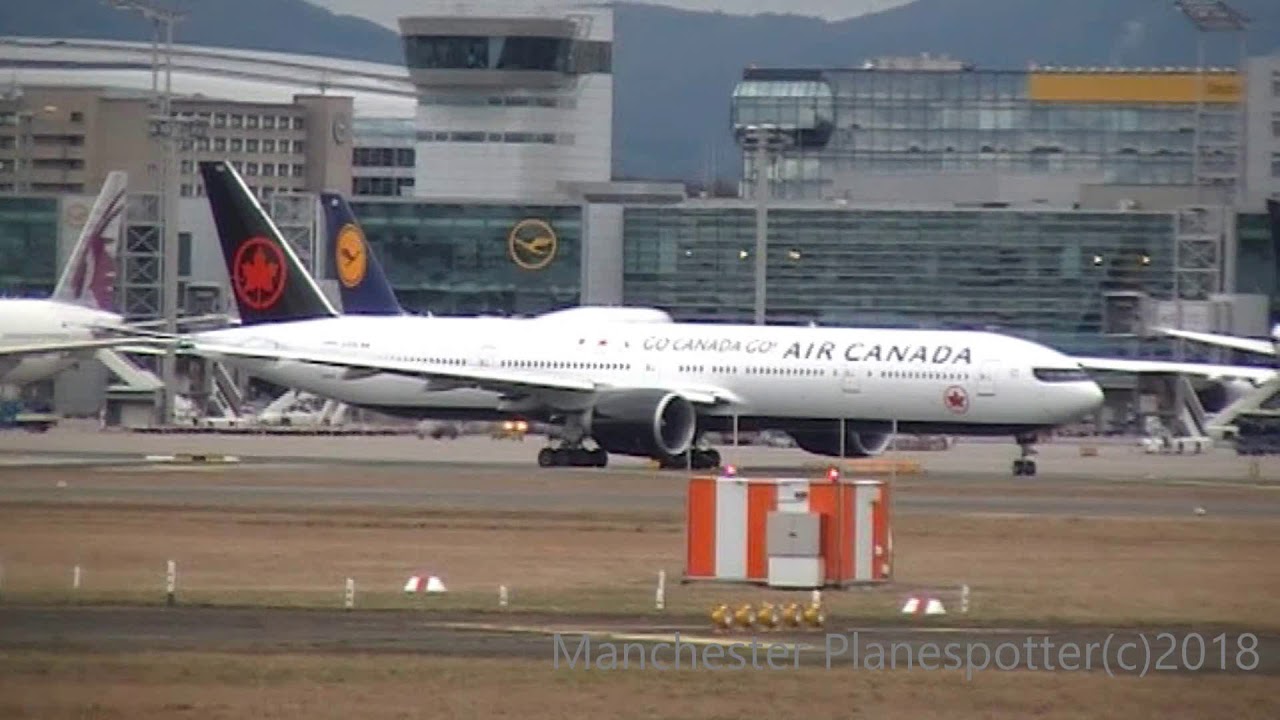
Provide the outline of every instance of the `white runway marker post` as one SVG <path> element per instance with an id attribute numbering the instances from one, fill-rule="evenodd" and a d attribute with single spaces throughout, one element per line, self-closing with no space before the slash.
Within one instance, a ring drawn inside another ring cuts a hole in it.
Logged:
<path id="1" fill-rule="evenodd" d="M 353 578 L 346 578 L 345 584 L 344 601 L 344 605 L 345 609 L 350 610 L 354 608 L 355 602 L 355 584 Z"/>
<path id="2" fill-rule="evenodd" d="M 961 589 L 960 613 L 965 614 L 969 613 L 970 601 L 970 589 L 968 585 L 964 584 Z"/>
<path id="3" fill-rule="evenodd" d="M 166 605 L 171 606 L 176 605 L 176 584 L 177 574 L 175 561 L 171 560 L 167 561 L 166 582 Z"/>
<path id="4" fill-rule="evenodd" d="M 500 585 L 499 590 L 499 608 L 505 608 L 508 606 L 508 588 L 504 585 Z"/>
<path id="5" fill-rule="evenodd" d="M 658 581 L 655 596 L 655 606 L 656 610 L 661 611 L 665 609 L 665 591 L 666 577 L 665 570 L 660 570 L 658 574 Z"/>
<path id="6" fill-rule="evenodd" d="M 72 588 L 74 590 L 78 590 L 81 585 L 82 570 L 80 565 L 75 565 L 73 569 Z"/>

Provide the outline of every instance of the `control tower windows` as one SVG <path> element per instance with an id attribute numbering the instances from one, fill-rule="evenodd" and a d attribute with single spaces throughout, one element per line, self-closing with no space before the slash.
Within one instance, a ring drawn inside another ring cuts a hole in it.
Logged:
<path id="1" fill-rule="evenodd" d="M 410 70 L 476 70 L 552 72 L 582 74 L 611 72 L 611 43 L 560 37 L 509 36 L 406 36 L 404 40 L 406 63 Z"/>
<path id="2" fill-rule="evenodd" d="M 535 70 L 544 71 L 549 70 L 563 72 L 566 68 L 567 51 L 570 41 L 554 38 L 530 37 L 511 37 L 507 38 L 493 38 L 491 42 L 497 51 L 497 59 L 496 70 Z"/>
<path id="3" fill-rule="evenodd" d="M 448 36 L 444 37 L 405 37 L 405 46 L 407 65 L 412 68 L 435 69 L 486 69 L 490 68 L 489 51 L 489 38 L 483 37 Z"/>

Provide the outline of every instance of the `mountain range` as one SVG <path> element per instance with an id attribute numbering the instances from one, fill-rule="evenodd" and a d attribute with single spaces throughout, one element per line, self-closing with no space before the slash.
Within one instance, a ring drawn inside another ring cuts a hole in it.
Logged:
<path id="1" fill-rule="evenodd" d="M 764 14 L 748 16 L 682 10 L 636 3 L 615 3 L 615 80 L 614 165 L 616 178 L 702 180 L 738 177 L 738 153 L 729 135 L 729 97 L 746 66 L 847 67 L 884 55 L 941 54 L 987 68 L 1018 69 L 1034 62 L 1044 65 L 1190 66 L 1196 64 L 1197 36 L 1192 25 L 1169 0 L 916 0 L 907 5 L 839 22 L 793 15 Z M 302 0 L 187 0 L 171 3 L 189 12 L 177 29 L 176 42 L 308 54 L 395 63 L 404 61 L 397 33 L 366 19 L 336 14 Z M 149 40 L 151 27 L 135 13 L 115 10 L 101 0 L 8 0 L 0 5 L 0 35 Z M 1234 0 L 1231 5 L 1251 19 L 1246 43 L 1250 55 L 1280 52 L 1280 3 L 1273 0 Z M 1211 64 L 1235 64 L 1238 46 L 1229 34 L 1205 35 L 1206 60 Z"/>

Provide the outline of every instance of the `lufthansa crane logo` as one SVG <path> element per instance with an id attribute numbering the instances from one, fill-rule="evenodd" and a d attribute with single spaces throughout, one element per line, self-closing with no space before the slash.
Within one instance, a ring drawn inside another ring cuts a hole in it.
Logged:
<path id="1" fill-rule="evenodd" d="M 365 278 L 368 262 L 363 235 L 358 227 L 352 224 L 346 224 L 339 231 L 336 242 L 335 259 L 337 272 L 339 279 L 346 288 L 354 288 Z"/>
<path id="2" fill-rule="evenodd" d="M 530 218 L 521 221 L 514 226 L 508 235 L 508 248 L 510 257 L 514 263 L 526 270 L 539 270 L 546 267 L 555 257 L 558 246 L 558 239 L 554 231 L 548 223 L 542 220 Z"/>

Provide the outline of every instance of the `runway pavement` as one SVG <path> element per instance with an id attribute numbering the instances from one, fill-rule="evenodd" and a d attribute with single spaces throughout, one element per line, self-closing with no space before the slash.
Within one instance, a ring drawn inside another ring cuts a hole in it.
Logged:
<path id="1" fill-rule="evenodd" d="M 541 440 L 532 437 L 523 442 L 474 437 L 445 441 L 407 437 L 261 437 L 198 435 L 167 436 L 91 431 L 72 428 L 42 434 L 0 433 L 0 502 L 26 503 L 303 508 L 367 507 L 424 510 L 439 508 L 475 510 L 657 512 L 682 513 L 688 471 L 659 471 L 636 458 L 616 458 L 607 469 L 538 468 L 533 460 Z M 1198 506 L 1214 517 L 1266 518 L 1280 515 L 1280 459 L 1267 459 L 1254 480 L 1246 460 L 1225 449 L 1198 456 L 1146 455 L 1127 445 L 1100 442 L 1097 457 L 1081 457 L 1078 443 L 1047 444 L 1039 457 L 1041 473 L 1033 478 L 1012 478 L 1006 463 L 1013 450 L 991 442 L 969 442 L 947 451 L 893 454 L 920 463 L 923 475 L 895 477 L 895 511 L 908 513 L 1187 517 Z M 722 448 L 727 462 L 737 463 L 743 476 L 802 477 L 819 475 L 827 460 L 792 448 Z M 147 461 L 148 454 L 226 453 L 239 457 L 239 463 L 177 465 Z"/>
<path id="2" fill-rule="evenodd" d="M 929 662 L 935 667 L 947 667 L 947 646 L 977 672 L 1018 669 L 1047 670 L 1059 665 L 1115 674 L 1193 671 L 1280 675 L 1280 636 L 1253 633 L 1237 628 L 957 628 L 929 622 L 893 627 L 849 627 L 832 618 L 824 629 L 807 631 L 760 631 L 718 635 L 705 623 L 661 621 L 653 618 L 567 619 L 563 617 L 455 615 L 429 611 L 326 611 L 271 609 L 124 607 L 5 607 L 0 608 L 0 649 L 123 652 L 191 650 L 240 653 L 309 652 L 411 653 L 438 656 L 534 659 L 564 670 L 586 668 L 580 663 L 589 656 L 598 661 L 606 644 L 622 650 L 627 643 L 641 643 L 649 657 L 671 664 L 677 640 L 686 646 L 680 653 L 685 666 L 708 656 L 700 647 L 736 644 L 749 666 L 786 670 L 799 665 L 867 670 L 875 652 L 884 653 L 884 668 Z M 730 668 L 731 659 L 720 653 L 717 665 Z M 770 647 L 776 645 L 775 662 L 769 666 Z M 640 653 L 632 652 L 630 662 L 636 663 Z M 573 669 L 567 662 L 577 655 Z M 976 667 L 985 658 L 986 669 Z"/>
<path id="3" fill-rule="evenodd" d="M 0 503 L 36 503 L 66 505 L 133 505 L 189 507 L 309 509 L 374 508 L 429 511 L 433 509 L 544 512 L 658 512 L 676 515 L 684 511 L 685 475 L 574 469 L 532 469 L 526 475 L 490 465 L 457 466 L 340 468 L 321 470 L 313 466 L 196 466 L 187 470 L 106 467 L 67 471 L 34 467 L 0 480 Z M 1197 506 L 1216 517 L 1280 518 L 1280 488 L 1213 488 L 1174 485 L 1127 488 L 1125 493 L 1104 485 L 1071 482 L 1023 487 L 1011 479 L 979 485 L 973 481 L 930 478 L 927 482 L 904 479 L 897 482 L 893 508 L 899 513 L 1059 515 L 1102 517 L 1189 517 Z"/>
<path id="4" fill-rule="evenodd" d="M 536 454 L 544 439 L 531 435 L 523 441 L 492 440 L 482 435 L 449 440 L 421 439 L 415 436 L 310 436 L 128 433 L 123 431 L 96 431 L 91 423 L 71 422 L 44 433 L 0 432 L 0 478 L 15 468 L 54 461 L 138 464 L 146 454 L 217 453 L 234 455 L 249 461 L 324 463 L 468 465 L 478 463 L 536 469 Z M 1250 481 L 1260 479 L 1280 483 L 1280 457 L 1260 459 L 1254 478 L 1250 458 L 1239 457 L 1231 449 L 1215 449 L 1201 455 L 1148 455 L 1138 450 L 1132 440 L 1121 442 L 1101 439 L 1087 443 L 1098 448 L 1098 457 L 1080 457 L 1080 442 L 1063 440 L 1039 446 L 1039 479 Z M 882 457 L 918 461 L 930 475 L 994 477 L 1009 476 L 1016 448 L 1011 440 L 964 440 L 951 450 L 939 452 L 891 452 Z M 819 466 L 833 460 L 794 449 L 752 446 L 719 448 L 725 462 L 747 469 L 786 471 Z M 648 460 L 612 455 L 610 469 L 647 470 Z"/>

